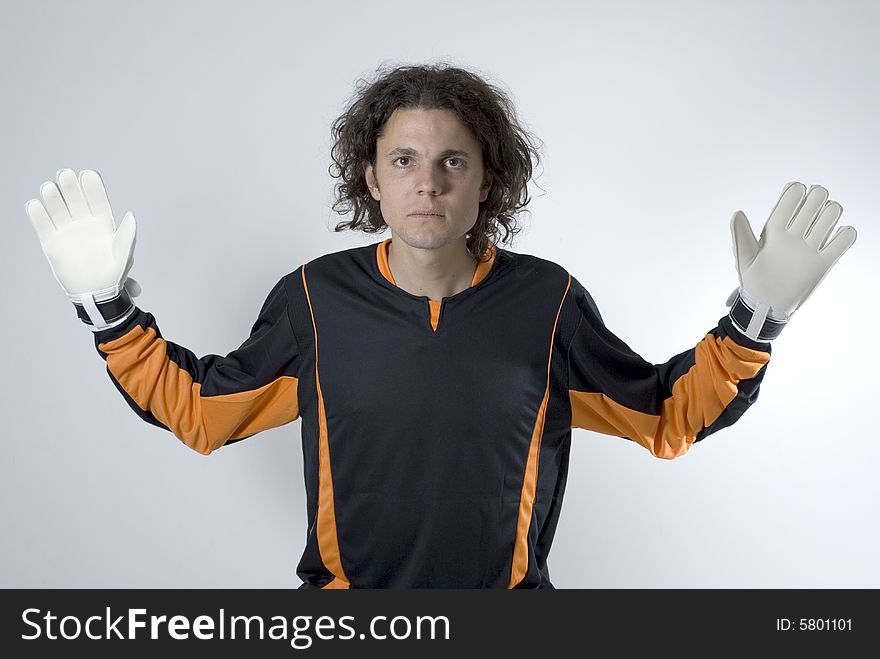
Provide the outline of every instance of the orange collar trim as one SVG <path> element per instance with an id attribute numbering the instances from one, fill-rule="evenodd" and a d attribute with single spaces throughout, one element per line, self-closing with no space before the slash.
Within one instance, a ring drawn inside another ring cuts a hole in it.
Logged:
<path id="1" fill-rule="evenodd" d="M 377 261 L 378 267 L 382 275 L 393 285 L 397 285 L 391 272 L 388 260 L 388 247 L 393 239 L 389 238 L 377 244 Z M 496 255 L 496 247 L 490 240 L 487 252 L 491 255 L 488 261 L 478 263 L 472 279 L 471 286 L 475 286 L 485 279 L 493 267 Z"/>

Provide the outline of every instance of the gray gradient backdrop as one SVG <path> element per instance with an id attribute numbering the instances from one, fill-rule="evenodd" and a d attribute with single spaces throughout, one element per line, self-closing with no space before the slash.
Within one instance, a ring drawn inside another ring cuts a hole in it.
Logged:
<path id="1" fill-rule="evenodd" d="M 333 233 L 329 127 L 360 79 L 380 66 L 445 61 L 470 68 L 511 92 L 525 125 L 545 143 L 525 230 L 509 248 L 558 261 L 591 290 L 611 330 L 655 364 L 695 345 L 727 310 L 723 302 L 737 283 L 729 225 L 734 210 L 743 209 L 757 234 L 787 181 L 824 184 L 860 237 L 777 340 L 759 400 L 736 425 L 712 436 L 677 461 L 660 461 L 633 443 L 575 429 L 569 484 L 549 567 L 557 587 L 880 587 L 876 419 L 878 242 L 876 233 L 880 94 L 880 5 L 869 2 L 501 2 L 450 1 L 439 3 L 385 2 L 52 2 L 4 3 L 0 31 L 2 272 L 4 285 L 2 406 L 6 425 L 0 453 L 0 585 L 8 587 L 294 587 L 306 530 L 299 420 L 204 458 L 134 415 L 109 381 L 92 341 L 52 276 L 23 208 L 59 167 L 97 169 L 104 177 L 117 221 L 131 208 L 140 229 L 133 275 L 144 287 L 138 304 L 155 314 L 165 336 L 200 354 L 230 352 L 245 339 L 266 294 L 279 277 L 317 256 L 389 237 Z"/>

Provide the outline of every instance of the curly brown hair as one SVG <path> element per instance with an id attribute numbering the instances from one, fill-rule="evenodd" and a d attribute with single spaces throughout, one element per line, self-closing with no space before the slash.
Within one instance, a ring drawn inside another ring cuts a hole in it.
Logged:
<path id="1" fill-rule="evenodd" d="M 383 231 L 388 226 L 382 217 L 379 204 L 370 194 L 364 175 L 364 163 L 368 160 L 376 168 L 376 144 L 389 118 L 396 109 L 443 109 L 452 111 L 469 127 L 480 144 L 486 173 L 492 182 L 487 199 L 481 203 L 476 223 L 467 236 L 467 249 L 476 260 L 486 260 L 489 241 L 506 243 L 521 230 L 515 217 L 530 201 L 527 184 L 540 157 L 532 136 L 518 122 L 514 105 L 506 93 L 470 71 L 440 62 L 436 64 L 397 67 L 389 71 L 379 67 L 374 80 L 360 79 L 355 86 L 357 90 L 344 113 L 333 122 L 331 130 L 334 142 L 331 152 L 333 163 L 329 169 L 331 177 L 341 179 L 335 186 L 335 201 L 331 209 L 342 215 L 354 211 L 353 219 L 336 224 L 335 231 L 348 229 L 374 233 Z"/>

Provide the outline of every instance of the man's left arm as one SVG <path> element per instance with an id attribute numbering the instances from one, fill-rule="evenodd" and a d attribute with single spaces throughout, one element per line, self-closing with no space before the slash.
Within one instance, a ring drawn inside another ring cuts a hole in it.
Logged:
<path id="1" fill-rule="evenodd" d="M 802 183 L 787 184 L 759 239 L 755 239 L 742 211 L 735 213 L 731 224 L 740 285 L 726 301 L 731 310 L 696 346 L 657 366 L 644 360 L 606 327 L 589 293 L 574 279 L 571 290 L 581 315 L 568 352 L 569 392 L 573 426 L 634 440 L 657 457 L 670 459 L 684 454 L 694 442 L 735 422 L 757 399 L 771 351 L 770 344 L 835 263 L 856 239 L 853 227 L 842 227 L 831 240 L 827 240 L 843 210 L 836 202 L 828 202 L 826 189 L 814 185 L 807 194 Z"/>

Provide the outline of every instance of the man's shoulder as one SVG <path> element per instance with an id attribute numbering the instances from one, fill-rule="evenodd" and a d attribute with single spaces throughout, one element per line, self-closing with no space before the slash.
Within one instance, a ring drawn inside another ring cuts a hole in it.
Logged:
<path id="1" fill-rule="evenodd" d="M 515 273 L 518 278 L 550 286 L 555 291 L 561 288 L 567 291 L 566 297 L 572 299 L 575 303 L 586 305 L 598 315 L 598 310 L 594 301 L 586 287 L 563 266 L 551 260 L 531 254 L 527 254 L 505 250 L 499 250 L 499 254 L 504 253 L 503 258 L 511 264 L 509 270 Z"/>
<path id="2" fill-rule="evenodd" d="M 368 245 L 353 247 L 323 254 L 305 263 L 303 267 L 322 267 L 338 265 L 344 263 L 359 262 L 363 262 L 370 258 L 375 258 L 378 243 L 373 243 Z"/>
<path id="3" fill-rule="evenodd" d="M 340 250 L 323 254 L 305 262 L 286 276 L 310 279 L 317 277 L 321 278 L 328 277 L 335 278 L 340 277 L 345 278 L 374 269 L 372 265 L 376 260 L 377 243 Z"/>
<path id="4" fill-rule="evenodd" d="M 276 287 L 291 286 L 295 289 L 301 289 L 304 276 L 309 279 L 329 273 L 345 277 L 351 274 L 352 269 L 363 270 L 368 269 L 370 257 L 375 259 L 376 244 L 345 249 L 324 254 L 302 263 L 282 276 Z"/>
<path id="5" fill-rule="evenodd" d="M 509 261 L 512 269 L 519 278 L 535 278 L 557 280 L 567 280 L 569 273 L 564 267 L 553 261 L 536 255 L 498 248 L 497 252 L 500 258 Z"/>

